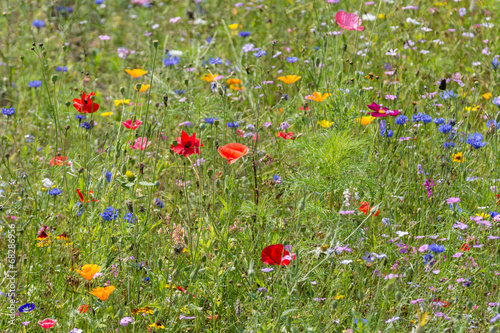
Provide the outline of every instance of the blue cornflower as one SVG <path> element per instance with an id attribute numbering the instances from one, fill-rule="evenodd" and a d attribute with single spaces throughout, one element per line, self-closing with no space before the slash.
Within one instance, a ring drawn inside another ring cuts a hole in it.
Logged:
<path id="1" fill-rule="evenodd" d="M 492 101 L 492 103 L 499 107 L 500 107 L 500 96 L 495 97 Z"/>
<path id="2" fill-rule="evenodd" d="M 105 176 L 106 181 L 109 183 L 111 182 L 112 177 L 112 173 L 110 171 L 106 171 Z"/>
<path id="3" fill-rule="evenodd" d="M 289 97 L 289 95 L 287 94 L 283 94 L 282 97 L 283 100 L 288 101 Z"/>
<path id="4" fill-rule="evenodd" d="M 174 56 L 173 58 L 169 53 L 167 57 L 163 60 L 164 66 L 172 66 L 176 65 L 180 62 L 180 58 Z"/>
<path id="5" fill-rule="evenodd" d="M 440 97 L 444 100 L 446 100 L 450 98 L 455 98 L 456 96 L 453 90 L 445 90 L 444 92 L 440 93 Z"/>
<path id="6" fill-rule="evenodd" d="M 2 114 L 7 116 L 8 117 L 9 117 L 15 114 L 15 109 L 12 107 L 8 108 L 3 108 L 1 112 L 2 112 Z"/>
<path id="7" fill-rule="evenodd" d="M 49 194 L 52 196 L 57 196 L 61 194 L 62 193 L 58 188 L 54 188 L 50 190 Z"/>
<path id="8" fill-rule="evenodd" d="M 294 63 L 298 61 L 298 57 L 288 57 L 287 56 L 286 61 L 290 63 Z"/>
<path id="9" fill-rule="evenodd" d="M 484 147 L 486 144 L 486 142 L 482 141 L 483 139 L 483 135 L 479 133 L 475 133 L 473 134 L 468 136 L 466 143 L 470 145 L 476 149 L 478 149 Z"/>
<path id="10" fill-rule="evenodd" d="M 432 118 L 428 115 L 420 112 L 416 115 L 412 115 L 412 120 L 413 122 L 417 122 L 430 123 L 432 120 Z"/>
<path id="11" fill-rule="evenodd" d="M 444 148 L 453 148 L 455 147 L 455 143 L 453 142 L 446 142 L 443 144 Z"/>
<path id="12" fill-rule="evenodd" d="M 441 253 L 445 251 L 445 247 L 444 246 L 440 246 L 436 244 L 430 244 L 429 246 L 429 250 L 434 253 Z"/>
<path id="13" fill-rule="evenodd" d="M 252 54 L 257 58 L 259 58 L 266 55 L 267 54 L 266 51 L 262 50 L 260 50 L 257 52 Z"/>
<path id="14" fill-rule="evenodd" d="M 124 215 L 124 219 L 129 223 L 133 223 L 137 217 L 138 216 L 134 216 L 133 213 L 128 213 Z"/>
<path id="15" fill-rule="evenodd" d="M 495 119 L 494 119 L 487 121 L 486 126 L 489 128 L 493 127 L 497 127 L 497 123 Z"/>
<path id="16" fill-rule="evenodd" d="M 445 124 L 445 119 L 443 118 L 436 118 L 432 121 L 437 125 L 440 125 Z"/>
<path id="17" fill-rule="evenodd" d="M 496 56 L 494 57 L 493 58 L 493 59 L 491 63 L 493 67 L 494 71 L 495 70 L 499 67 L 500 63 L 500 62 Z"/>
<path id="18" fill-rule="evenodd" d="M 487 214 L 489 214 L 491 218 L 495 218 L 495 216 L 500 215 L 500 214 L 494 211 L 491 211 Z"/>
<path id="19" fill-rule="evenodd" d="M 104 0 L 95 0 L 95 4 L 98 5 L 100 5 L 104 3 Z"/>
<path id="20" fill-rule="evenodd" d="M 66 10 L 68 13 L 73 13 L 74 9 L 71 7 L 67 7 Z"/>
<path id="21" fill-rule="evenodd" d="M 227 122 L 227 126 L 230 128 L 235 128 L 239 127 L 239 123 L 237 122 Z"/>
<path id="22" fill-rule="evenodd" d="M 214 124 L 214 123 L 217 119 L 217 117 L 208 117 L 210 118 L 205 118 L 204 122 L 208 124 Z"/>
<path id="23" fill-rule="evenodd" d="M 275 175 L 274 174 L 273 179 L 275 183 L 280 184 L 281 182 L 281 177 L 279 175 Z"/>
<path id="24" fill-rule="evenodd" d="M 92 129 L 94 126 L 95 125 L 90 123 L 86 121 L 82 123 L 81 122 L 80 127 L 81 127 L 87 130 Z"/>
<path id="25" fill-rule="evenodd" d="M 246 37 L 250 36 L 251 33 L 247 31 L 241 31 L 239 34 L 240 37 L 246 38 Z"/>
<path id="26" fill-rule="evenodd" d="M 181 95 L 185 93 L 187 91 L 183 90 L 174 90 L 174 94 L 175 92 L 176 94 Z"/>
<path id="27" fill-rule="evenodd" d="M 155 199 L 154 204 L 159 208 L 161 209 L 164 208 L 164 204 L 160 199 L 156 198 Z"/>
<path id="28" fill-rule="evenodd" d="M 431 254 L 426 254 L 423 258 L 424 264 L 431 263 L 432 266 L 432 262 L 434 258 L 433 257 Z"/>
<path id="29" fill-rule="evenodd" d="M 58 66 L 56 69 L 56 71 L 61 72 L 67 72 L 67 67 L 65 66 Z"/>
<path id="30" fill-rule="evenodd" d="M 102 219 L 107 221 L 111 221 L 117 218 L 118 216 L 118 211 L 112 208 L 113 207 L 109 207 L 103 211 L 102 215 Z"/>
<path id="31" fill-rule="evenodd" d="M 206 38 L 207 45 L 208 44 L 210 44 L 212 40 L 212 36 L 211 38 L 210 36 Z"/>
<path id="32" fill-rule="evenodd" d="M 403 116 L 399 116 L 395 119 L 395 123 L 398 125 L 403 125 L 407 123 L 408 119 L 406 116 L 402 115 Z"/>
<path id="33" fill-rule="evenodd" d="M 452 126 L 447 124 L 443 124 L 438 127 L 438 129 L 441 133 L 445 134 L 451 131 L 452 127 Z"/>
<path id="34" fill-rule="evenodd" d="M 31 303 L 27 303 L 23 305 L 18 309 L 20 313 L 30 312 L 35 309 L 35 304 Z"/>
<path id="35" fill-rule="evenodd" d="M 86 116 L 82 114 L 79 114 L 74 117 L 79 120 L 83 120 L 86 119 Z"/>
<path id="36" fill-rule="evenodd" d="M 209 60 L 209 64 L 213 65 L 217 65 L 222 64 L 222 61 L 220 57 L 216 57 L 218 58 L 210 58 Z"/>
<path id="37" fill-rule="evenodd" d="M 146 283 L 150 281 L 150 278 L 148 277 L 146 277 L 143 282 Z"/>
<path id="38" fill-rule="evenodd" d="M 36 81 L 30 81 L 28 85 L 31 88 L 39 88 L 42 84 L 43 83 L 39 80 L 34 80 Z"/>
<path id="39" fill-rule="evenodd" d="M 45 24 L 43 20 L 34 20 L 32 23 L 33 26 L 37 28 L 41 28 L 45 26 Z"/>

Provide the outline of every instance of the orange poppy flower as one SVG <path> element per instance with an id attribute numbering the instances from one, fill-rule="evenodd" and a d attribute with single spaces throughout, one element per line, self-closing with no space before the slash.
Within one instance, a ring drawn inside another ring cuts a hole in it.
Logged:
<path id="1" fill-rule="evenodd" d="M 58 156 L 56 157 L 51 159 L 50 162 L 50 166 L 59 166 L 63 164 L 63 162 L 67 165 L 71 165 L 70 163 L 66 162 L 68 159 L 68 157 L 66 156 Z"/>
<path id="2" fill-rule="evenodd" d="M 230 143 L 218 148 L 218 151 L 220 155 L 224 158 L 228 160 L 227 164 L 232 164 L 234 163 L 239 159 L 247 154 L 248 154 L 249 148 L 244 145 L 237 143 Z"/>
<path id="3" fill-rule="evenodd" d="M 305 97 L 306 99 L 311 100 L 318 102 L 322 102 L 323 101 L 331 95 L 332 94 L 326 93 L 322 95 L 321 93 L 317 92 L 313 92 L 313 95 L 309 95 Z"/>
<path id="4" fill-rule="evenodd" d="M 297 81 L 301 79 L 301 76 L 293 75 L 287 75 L 283 77 L 278 77 L 278 79 L 287 84 L 291 84 L 296 82 Z"/>
<path id="5" fill-rule="evenodd" d="M 79 313 L 86 313 L 89 308 L 89 305 L 81 305 L 78 309 Z"/>
<path id="6" fill-rule="evenodd" d="M 129 69 L 125 69 L 125 73 L 126 72 L 134 78 L 137 78 L 147 73 L 147 71 L 140 69 L 135 69 L 131 70 Z"/>
<path id="7" fill-rule="evenodd" d="M 206 316 L 207 319 L 212 320 L 216 320 L 218 318 L 218 314 L 217 314 L 213 316 Z"/>
<path id="8" fill-rule="evenodd" d="M 371 211 L 370 206 L 371 205 L 367 202 L 361 202 L 356 205 L 359 205 L 358 210 L 360 210 L 365 215 L 366 215 Z M 378 210 L 372 215 L 375 216 L 375 217 L 379 215 L 380 211 L 381 210 Z"/>
<path id="9" fill-rule="evenodd" d="M 90 293 L 98 298 L 103 301 L 106 301 L 111 293 L 116 289 L 114 286 L 109 286 L 105 287 L 100 287 L 93 289 Z"/>
<path id="10" fill-rule="evenodd" d="M 207 73 L 209 74 L 205 74 L 202 78 L 202 80 L 205 80 L 207 82 L 211 82 L 216 81 L 224 77 L 218 74 L 213 74 Z"/>
<path id="11" fill-rule="evenodd" d="M 99 272 L 99 271 L 101 267 L 96 265 L 88 264 L 90 265 L 85 265 L 83 266 L 81 271 L 76 269 L 74 270 L 78 273 L 84 278 L 89 281 L 93 278 L 96 273 Z"/>
<path id="12" fill-rule="evenodd" d="M 235 85 L 240 85 L 242 83 L 241 79 L 231 78 L 232 79 L 228 79 L 227 82 L 228 85 L 234 84 Z"/>

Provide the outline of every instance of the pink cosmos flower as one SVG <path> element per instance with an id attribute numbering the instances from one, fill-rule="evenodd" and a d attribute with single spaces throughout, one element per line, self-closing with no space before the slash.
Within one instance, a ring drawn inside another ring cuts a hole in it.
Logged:
<path id="1" fill-rule="evenodd" d="M 39 321 L 38 323 L 41 327 L 45 329 L 49 329 L 54 326 L 57 322 L 58 321 L 48 318 L 47 318 L 42 321 Z"/>
<path id="2" fill-rule="evenodd" d="M 335 18 L 336 21 L 339 26 L 340 27 L 345 30 L 350 30 L 363 31 L 365 27 L 361 26 L 362 22 L 362 21 L 359 17 L 359 16 L 353 13 L 347 13 L 343 11 L 340 11 L 336 13 Z"/>
<path id="3" fill-rule="evenodd" d="M 99 39 L 103 41 L 108 40 L 112 39 L 111 38 L 110 36 L 106 35 L 101 35 L 100 34 Z"/>
<path id="4" fill-rule="evenodd" d="M 126 127 L 127 129 L 131 129 L 134 130 L 138 128 L 142 123 L 142 122 L 136 119 L 133 125 L 131 119 L 129 119 L 124 122 L 122 122 L 122 125 Z"/>
<path id="5" fill-rule="evenodd" d="M 134 145 L 132 146 L 128 145 L 133 149 L 138 149 L 145 150 L 151 143 L 151 141 L 148 142 L 146 137 L 141 138 L 140 136 L 139 138 L 135 140 Z"/>

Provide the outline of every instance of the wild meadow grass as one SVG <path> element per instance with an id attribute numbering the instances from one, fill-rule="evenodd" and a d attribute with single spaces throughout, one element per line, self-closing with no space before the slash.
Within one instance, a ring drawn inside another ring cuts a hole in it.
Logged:
<path id="1" fill-rule="evenodd" d="M 7 0 L 0 2 L 0 106 L 1 110 L 0 233 L 1 262 L 0 332 L 291 332 L 496 332 L 500 317 L 499 295 L 500 183 L 497 131 L 500 127 L 498 1 L 457 0 L 444 2 L 399 0 L 361 1 L 329 0 L 182 1 L 160 0 Z"/>

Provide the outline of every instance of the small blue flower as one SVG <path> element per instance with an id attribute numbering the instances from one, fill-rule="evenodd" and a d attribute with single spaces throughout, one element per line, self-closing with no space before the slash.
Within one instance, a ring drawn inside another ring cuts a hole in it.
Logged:
<path id="1" fill-rule="evenodd" d="M 283 94 L 282 97 L 283 100 L 288 101 L 289 97 L 289 95 L 287 94 Z"/>
<path id="2" fill-rule="evenodd" d="M 156 198 L 155 199 L 154 204 L 159 208 L 161 209 L 164 208 L 164 204 L 160 199 Z"/>
<path id="3" fill-rule="evenodd" d="M 483 135 L 479 133 L 476 133 L 469 135 L 466 142 L 470 145 L 476 149 L 478 149 L 484 147 L 486 144 L 486 142 L 483 142 Z"/>
<path id="4" fill-rule="evenodd" d="M 68 70 L 66 66 L 58 66 L 56 69 L 56 71 L 61 72 L 67 72 L 67 70 Z"/>
<path id="5" fill-rule="evenodd" d="M 92 129 L 94 126 L 95 125 L 90 123 L 86 121 L 82 123 L 81 122 L 80 127 L 81 127 L 87 130 Z"/>
<path id="6" fill-rule="evenodd" d="M 239 123 L 237 122 L 227 122 L 227 126 L 230 128 L 235 128 L 239 127 Z"/>
<path id="7" fill-rule="evenodd" d="M 252 54 L 257 58 L 259 58 L 266 55 L 267 54 L 266 51 L 262 50 L 260 50 L 257 52 Z"/>
<path id="8" fill-rule="evenodd" d="M 27 303 L 23 305 L 18 309 L 20 313 L 23 313 L 30 312 L 35 309 L 35 304 L 31 303 Z"/>
<path id="9" fill-rule="evenodd" d="M 124 215 L 124 219 L 129 223 L 133 223 L 136 220 L 137 216 L 134 216 L 133 213 L 128 213 Z"/>
<path id="10" fill-rule="evenodd" d="M 213 65 L 217 65 L 222 64 L 222 61 L 220 57 L 216 57 L 218 58 L 210 58 L 209 60 L 209 64 Z"/>
<path id="11" fill-rule="evenodd" d="M 402 115 L 403 116 L 399 116 L 395 119 L 395 123 L 398 125 L 403 125 L 407 123 L 408 119 L 406 116 Z"/>
<path id="12" fill-rule="evenodd" d="M 431 263 L 432 266 L 432 262 L 434 258 L 433 257 L 431 254 L 426 254 L 423 258 L 424 264 Z"/>
<path id="13" fill-rule="evenodd" d="M 146 283 L 150 281 L 150 278 L 148 277 L 146 277 L 143 282 Z"/>
<path id="14" fill-rule="evenodd" d="M 445 90 L 444 92 L 440 93 L 440 97 L 444 100 L 450 99 L 451 98 L 455 98 L 456 96 L 453 90 Z"/>
<path id="15" fill-rule="evenodd" d="M 430 244 L 429 246 L 429 250 L 434 253 L 443 253 L 445 251 L 445 247 L 444 246 L 440 246 L 436 244 Z"/>
<path id="16" fill-rule="evenodd" d="M 100 5 L 104 3 L 104 0 L 95 0 L 95 4 L 98 5 Z"/>
<path id="17" fill-rule="evenodd" d="M 181 95 L 185 93 L 187 91 L 185 90 L 174 90 L 174 94 L 175 93 L 179 95 Z"/>
<path id="18" fill-rule="evenodd" d="M 499 107 L 500 107 L 500 96 L 495 97 L 492 101 L 492 103 Z"/>
<path id="19" fill-rule="evenodd" d="M 452 127 L 452 126 L 447 124 L 443 124 L 438 127 L 438 129 L 441 133 L 446 134 L 451 131 Z"/>
<path id="20" fill-rule="evenodd" d="M 9 117 L 15 114 L 15 109 L 12 107 L 8 108 L 3 108 L 2 110 L 2 114 L 7 116 L 8 117 Z"/>
<path id="21" fill-rule="evenodd" d="M 38 88 L 42 85 L 42 81 L 38 80 L 34 80 L 36 81 L 30 81 L 28 85 L 31 88 Z"/>
<path id="22" fill-rule="evenodd" d="M 214 123 L 217 119 L 217 117 L 208 117 L 210 118 L 205 118 L 204 122 L 207 124 L 212 124 L 210 125 L 214 124 Z"/>
<path id="23" fill-rule="evenodd" d="M 247 31 L 241 31 L 239 34 L 240 37 L 246 38 L 246 37 L 250 36 L 251 33 Z"/>
<path id="24" fill-rule="evenodd" d="M 79 114 L 74 117 L 79 120 L 83 120 L 86 119 L 86 116 L 82 114 Z"/>
<path id="25" fill-rule="evenodd" d="M 58 188 L 54 188 L 50 190 L 49 194 L 52 196 L 57 196 L 61 194 L 62 193 Z"/>
<path id="26" fill-rule="evenodd" d="M 44 21 L 40 20 L 34 20 L 32 24 L 33 26 L 37 28 L 41 28 L 45 26 L 45 25 Z"/>
<path id="27" fill-rule="evenodd" d="M 288 57 L 287 56 L 286 61 L 290 63 L 294 63 L 298 61 L 298 57 Z"/>
<path id="28" fill-rule="evenodd" d="M 208 44 L 210 44 L 212 40 L 212 36 L 211 38 L 210 36 L 206 38 L 207 45 Z"/>
<path id="29" fill-rule="evenodd" d="M 102 219 L 107 221 L 111 221 L 117 218 L 118 216 L 118 211 L 112 208 L 113 207 L 109 207 L 105 209 L 102 214 Z"/>
<path id="30" fill-rule="evenodd" d="M 170 54 L 163 60 L 164 66 L 173 66 L 177 65 L 180 61 L 180 58 L 174 56 L 173 58 Z"/>
<path id="31" fill-rule="evenodd" d="M 494 211 L 491 211 L 487 214 L 489 214 L 491 218 L 495 218 L 495 216 L 500 215 L 500 214 Z"/>
<path id="32" fill-rule="evenodd" d="M 455 143 L 453 142 L 446 142 L 443 144 L 444 148 L 453 148 L 455 147 Z"/>
<path id="33" fill-rule="evenodd" d="M 493 59 L 491 63 L 492 65 L 494 70 L 497 70 L 498 66 L 499 68 L 500 62 L 498 59 L 499 58 L 495 56 L 494 58 L 493 56 Z"/>
<path id="34" fill-rule="evenodd" d="M 412 121 L 414 122 L 418 122 L 429 123 L 433 120 L 432 119 L 429 115 L 419 112 L 417 115 L 412 115 Z"/>
<path id="35" fill-rule="evenodd" d="M 111 182 L 112 177 L 112 173 L 110 171 L 106 171 L 105 176 L 106 181 L 109 183 Z"/>
<path id="36" fill-rule="evenodd" d="M 495 127 L 500 128 L 500 124 L 497 123 L 495 119 L 493 119 L 488 121 L 487 121 L 486 125 L 488 128 Z"/>
<path id="37" fill-rule="evenodd" d="M 281 182 L 281 177 L 279 175 L 275 175 L 274 174 L 273 179 L 275 183 L 280 184 Z"/>
<path id="38" fill-rule="evenodd" d="M 443 118 L 436 118 L 432 121 L 437 125 L 440 125 L 445 124 L 445 119 Z"/>

